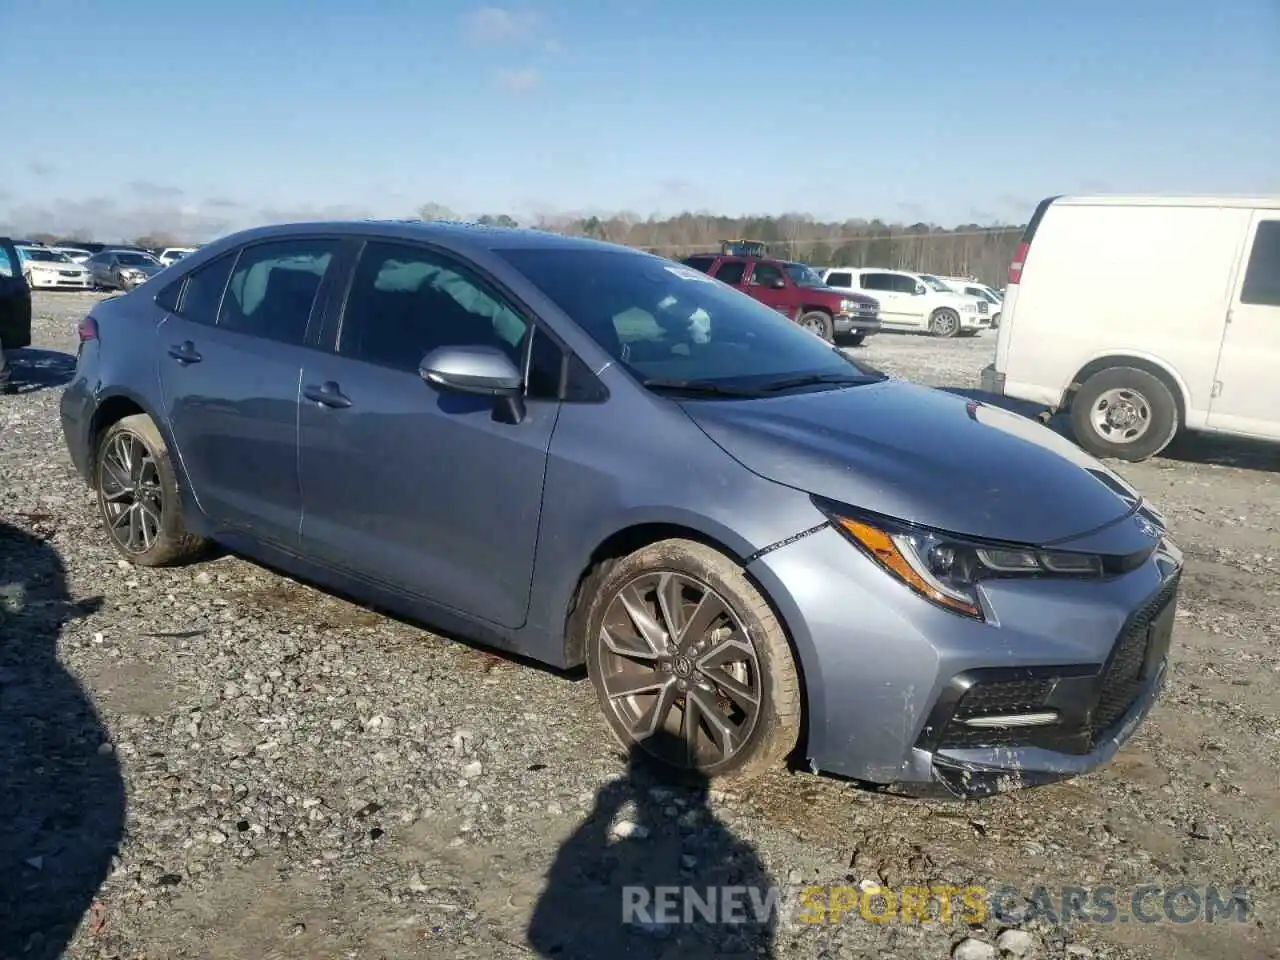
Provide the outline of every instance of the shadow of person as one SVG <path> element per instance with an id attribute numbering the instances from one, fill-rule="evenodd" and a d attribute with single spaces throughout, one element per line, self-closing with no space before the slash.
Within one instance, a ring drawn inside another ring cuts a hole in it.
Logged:
<path id="1" fill-rule="evenodd" d="M 17 393 L 31 393 L 65 386 L 74 377 L 76 366 L 76 357 L 64 352 L 33 348 L 27 348 L 6 353 L 6 357 L 11 367 L 11 381 Z"/>
<path id="2" fill-rule="evenodd" d="M 559 849 L 527 930 L 528 943 L 539 956 L 561 960 L 620 960 L 624 958 L 718 958 L 772 957 L 779 895 L 755 850 L 718 819 L 708 806 L 708 783 L 704 776 L 685 775 L 678 781 L 660 771 L 642 746 L 631 746 L 627 775 L 602 787 L 586 820 Z M 676 737 L 661 731 L 647 741 L 659 754 L 671 748 Z"/>
<path id="3" fill-rule="evenodd" d="M 53 546 L 0 520 L 0 956 L 39 960 L 62 956 L 108 870 L 123 833 L 126 797 L 116 757 L 105 747 L 109 738 L 81 685 L 58 663 L 56 644 L 62 629 L 70 620 L 97 610 L 100 600 L 71 603 L 63 566 Z"/>

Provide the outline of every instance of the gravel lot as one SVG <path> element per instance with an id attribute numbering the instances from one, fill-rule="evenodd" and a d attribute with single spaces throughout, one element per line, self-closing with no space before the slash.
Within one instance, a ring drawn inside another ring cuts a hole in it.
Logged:
<path id="1" fill-rule="evenodd" d="M 1280 957 L 1280 927 L 1268 910 L 1280 885 L 1280 461 L 1274 449 L 1201 441 L 1124 472 L 1166 512 L 1188 557 L 1168 691 L 1140 733 L 1108 768 L 1073 782 L 967 804 L 893 798 L 825 777 L 780 772 L 732 794 L 647 787 L 612 745 L 585 681 L 529 667 L 376 614 L 231 556 L 167 572 L 135 569 L 117 560 L 100 532 L 91 494 L 72 472 L 56 419 L 59 390 L 73 364 L 75 324 L 94 296 L 37 295 L 34 349 L 16 355 L 20 394 L 0 404 L 0 634 L 0 956 L 280 958 L 773 956 L 790 958 L 993 957 L 1002 922 L 939 918 L 925 924 L 869 923 L 855 913 L 836 926 L 779 920 L 774 930 L 654 926 L 623 932 L 617 884 L 755 883 L 760 873 L 793 891 L 807 884 L 890 883 L 1118 886 L 1122 906 L 1132 885 L 1251 887 L 1255 914 L 1246 922 L 1060 924 L 1035 919 L 1000 941 L 1009 956 L 1131 958 Z M 974 388 L 995 336 L 949 342 L 882 334 L 856 353 L 887 372 L 939 386 Z"/>

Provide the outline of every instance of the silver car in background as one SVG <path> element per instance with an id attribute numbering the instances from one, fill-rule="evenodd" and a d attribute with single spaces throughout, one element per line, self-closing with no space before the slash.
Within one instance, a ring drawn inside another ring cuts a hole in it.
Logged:
<path id="1" fill-rule="evenodd" d="M 94 287 L 129 291 L 164 269 L 164 265 L 151 255 L 140 251 L 107 249 L 91 256 L 83 263 L 89 270 Z"/>

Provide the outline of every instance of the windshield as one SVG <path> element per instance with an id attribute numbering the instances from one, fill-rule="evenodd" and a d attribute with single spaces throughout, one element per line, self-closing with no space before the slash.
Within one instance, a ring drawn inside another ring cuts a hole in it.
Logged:
<path id="1" fill-rule="evenodd" d="M 116 256 L 119 263 L 126 265 L 154 265 L 157 261 L 149 255 L 138 252 L 119 252 Z"/>
<path id="2" fill-rule="evenodd" d="M 934 290 L 938 292 L 951 293 L 955 292 L 946 284 L 938 278 L 934 276 L 921 274 L 920 277 L 924 282 Z"/>
<path id="3" fill-rule="evenodd" d="M 769 381 L 806 375 L 881 378 L 857 365 L 816 336 L 757 301 L 689 267 L 645 254 L 600 250 L 525 248 L 496 251 L 535 285 L 617 361 L 640 379 L 680 380 L 750 388 Z"/>
<path id="4" fill-rule="evenodd" d="M 786 264 L 786 270 L 793 283 L 800 287 L 817 288 L 826 286 L 817 272 L 805 264 L 791 263 Z"/>
<path id="5" fill-rule="evenodd" d="M 62 254 L 49 249 L 39 248 L 20 248 L 20 253 L 23 259 L 34 262 L 69 262 L 69 258 Z"/>

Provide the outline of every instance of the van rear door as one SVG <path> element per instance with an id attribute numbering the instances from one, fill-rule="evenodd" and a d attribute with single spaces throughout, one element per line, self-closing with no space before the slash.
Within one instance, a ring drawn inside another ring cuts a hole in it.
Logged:
<path id="1" fill-rule="evenodd" d="M 1219 358 L 1207 425 L 1209 429 L 1280 440 L 1280 321 L 1280 210 L 1261 210 L 1254 214 L 1236 280 Z"/>

